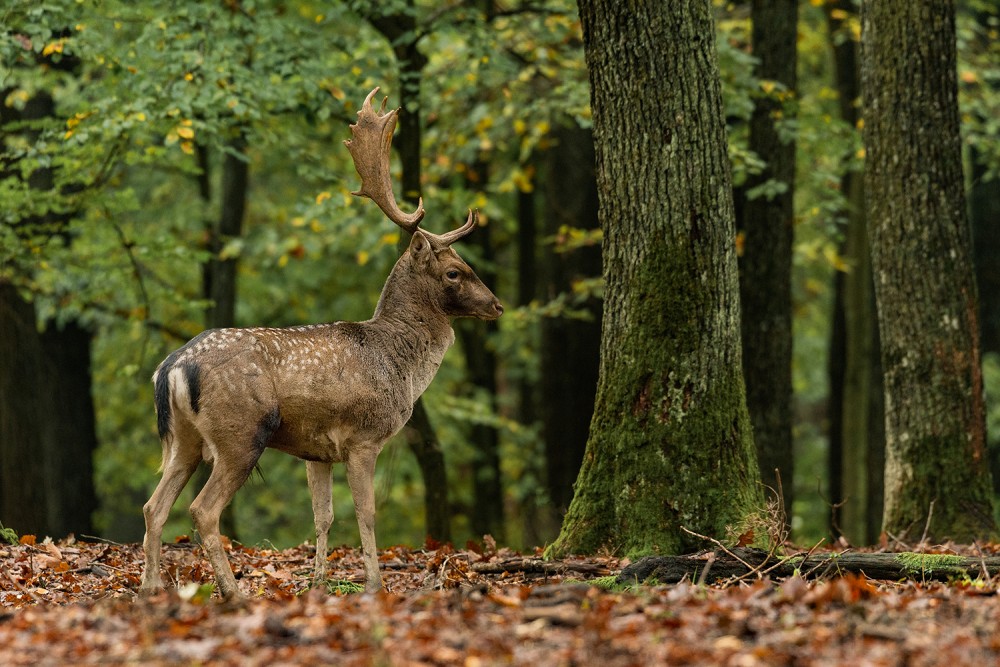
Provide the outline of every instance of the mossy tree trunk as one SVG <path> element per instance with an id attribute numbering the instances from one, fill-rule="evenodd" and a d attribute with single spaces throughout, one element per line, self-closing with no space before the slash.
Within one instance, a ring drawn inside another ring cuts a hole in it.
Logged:
<path id="1" fill-rule="evenodd" d="M 867 207 L 871 223 L 872 257 L 885 381 L 886 415 L 885 531 L 918 540 L 926 528 L 929 539 L 965 541 L 996 534 L 987 464 L 976 286 L 973 277 L 969 223 L 965 208 L 957 100 L 954 3 L 943 0 L 886 0 L 862 3 L 862 82 L 864 133 L 867 156 L 865 183 Z"/>
<path id="2" fill-rule="evenodd" d="M 605 299 L 599 380 L 593 420 L 575 493 L 560 534 L 548 553 L 591 552 L 605 546 L 620 554 L 675 553 L 705 546 L 681 528 L 723 538 L 727 526 L 737 526 L 761 504 L 762 496 L 742 377 L 733 203 L 710 0 L 658 1 L 581 0 L 579 4 L 592 93 L 600 219 L 604 233 L 603 260 Z"/>

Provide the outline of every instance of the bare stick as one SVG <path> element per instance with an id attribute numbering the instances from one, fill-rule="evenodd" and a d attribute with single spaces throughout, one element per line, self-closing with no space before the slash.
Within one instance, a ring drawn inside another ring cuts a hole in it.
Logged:
<path id="1" fill-rule="evenodd" d="M 724 546 L 721 542 L 714 538 L 703 535 L 690 530 L 683 526 L 680 526 L 681 530 L 691 535 L 710 542 L 714 544 L 718 547 L 725 553 L 742 564 L 750 570 L 755 571 L 755 567 L 751 565 Z"/>

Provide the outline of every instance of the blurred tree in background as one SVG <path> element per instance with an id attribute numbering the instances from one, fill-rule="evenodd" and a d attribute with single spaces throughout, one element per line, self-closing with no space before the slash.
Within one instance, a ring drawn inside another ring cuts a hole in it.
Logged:
<path id="1" fill-rule="evenodd" d="M 398 231 L 349 196 L 355 176 L 342 141 L 364 95 L 377 84 L 403 110 L 397 142 L 406 197 L 423 194 L 431 230 L 447 229 L 477 207 L 489 231 L 461 250 L 481 274 L 493 274 L 497 294 L 510 308 L 496 329 L 465 329 L 425 397 L 427 423 L 418 442 L 408 431 L 385 450 L 378 468 L 380 542 L 422 543 L 428 530 L 461 541 L 490 530 L 517 547 L 554 540 L 584 451 L 596 385 L 597 343 L 602 301 L 588 80 L 577 8 L 570 0 L 326 2 L 303 0 L 215 0 L 199 3 L 111 0 L 10 0 L 0 10 L 0 499 L 0 522 L 26 533 L 94 532 L 118 540 L 137 540 L 142 531 L 141 507 L 155 483 L 158 458 L 149 377 L 161 358 L 208 325 L 280 325 L 369 317 L 400 243 Z M 787 479 L 794 536 L 809 541 L 827 533 L 834 498 L 852 510 L 862 503 L 828 464 L 834 425 L 860 427 L 837 406 L 850 400 L 827 380 L 845 369 L 830 342 L 837 280 L 865 281 L 850 222 L 857 211 L 850 178 L 861 169 L 860 133 L 835 49 L 856 45 L 860 31 L 855 2 L 813 0 L 798 7 L 795 118 L 781 128 L 795 138 L 794 231 L 791 260 L 793 478 Z M 995 231 L 988 212 L 1000 163 L 996 3 L 958 3 L 958 67 L 967 168 L 975 194 L 972 213 L 980 255 Z M 774 185 L 772 166 L 750 141 L 752 118 L 762 99 L 787 102 L 753 55 L 750 5 L 717 1 L 713 2 L 734 188 Z M 290 457 L 268 451 L 262 460 L 263 480 L 254 479 L 235 497 L 233 518 L 240 540 L 292 545 L 312 536 L 304 466 Z M 1000 360 L 987 353 L 983 365 L 991 446 L 1000 431 Z M 447 487 L 425 490 L 426 459 L 409 456 L 401 445 L 426 447 L 428 433 L 436 440 Z M 343 475 L 336 473 L 334 543 L 357 541 Z M 188 533 L 191 523 L 180 502 L 167 532 Z M 840 463 L 859 460 L 845 442 Z M 852 358 L 869 370 L 862 344 Z M 979 280 L 989 279 L 989 263 L 978 263 Z M 849 533 L 852 541 L 872 541 L 870 533 Z M 984 290 L 987 310 L 998 290 Z M 442 511 L 428 524 L 428 504 Z"/>

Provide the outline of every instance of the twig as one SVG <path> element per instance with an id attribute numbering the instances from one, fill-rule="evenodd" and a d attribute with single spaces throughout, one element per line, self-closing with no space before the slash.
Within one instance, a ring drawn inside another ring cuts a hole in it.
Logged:
<path id="1" fill-rule="evenodd" d="M 710 542 L 714 544 L 718 547 L 725 553 L 739 562 L 753 572 L 756 568 L 751 565 L 724 546 L 721 542 L 714 538 L 703 535 L 690 530 L 683 526 L 680 526 L 681 530 L 691 535 Z"/>
<path id="2" fill-rule="evenodd" d="M 40 598 L 32 592 L 23 587 L 15 578 L 12 573 L 8 572 L 8 577 L 9 579 L 19 591 L 33 599 L 36 602 L 41 602 Z"/>
<path id="3" fill-rule="evenodd" d="M 707 558 L 704 566 L 700 574 L 696 585 L 700 587 L 704 586 L 708 573 L 716 559 L 715 552 L 710 552 Z"/>
<path id="4" fill-rule="evenodd" d="M 925 545 L 932 518 L 935 502 L 932 498 L 929 505 L 928 514 L 924 530 L 921 538 L 918 544 L 921 545 Z"/>
<path id="5" fill-rule="evenodd" d="M 81 534 L 79 537 L 84 540 L 97 543 L 103 544 L 114 545 L 120 547 L 126 547 L 130 545 L 128 545 L 116 542 L 105 538 L 94 536 Z"/>
<path id="6" fill-rule="evenodd" d="M 978 543 L 978 540 L 974 540 L 973 545 L 980 558 L 980 563 L 982 576 L 984 580 L 992 579 L 988 572 L 985 560 L 985 557 Z"/>

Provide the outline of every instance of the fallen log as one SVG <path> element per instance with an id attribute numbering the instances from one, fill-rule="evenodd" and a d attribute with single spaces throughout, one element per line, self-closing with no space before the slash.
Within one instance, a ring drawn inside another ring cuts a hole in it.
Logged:
<path id="1" fill-rule="evenodd" d="M 686 578 L 696 582 L 714 583 L 721 580 L 762 576 L 777 578 L 798 575 L 808 579 L 828 578 L 847 573 L 862 574 L 872 579 L 891 580 L 907 579 L 948 581 L 958 579 L 989 578 L 1000 574 L 1000 557 L 966 557 L 946 554 L 833 552 L 803 553 L 790 556 L 777 556 L 761 550 L 745 548 L 735 548 L 684 556 L 646 556 L 625 567 L 618 575 L 618 583 L 624 585 L 648 582 L 676 583 Z"/>

